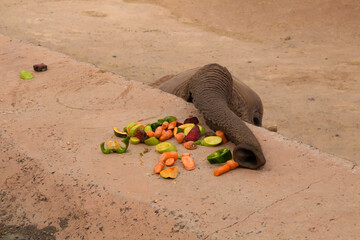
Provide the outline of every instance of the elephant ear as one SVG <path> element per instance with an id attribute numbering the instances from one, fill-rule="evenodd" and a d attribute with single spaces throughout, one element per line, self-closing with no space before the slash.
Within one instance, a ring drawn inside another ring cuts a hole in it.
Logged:
<path id="1" fill-rule="evenodd" d="M 151 87 L 157 88 L 162 84 L 168 81 L 176 75 L 166 75 L 162 77 L 153 83 L 148 85 L 152 86 Z"/>
<path id="2" fill-rule="evenodd" d="M 257 93 L 241 81 L 235 77 L 233 77 L 233 87 L 232 98 L 229 104 L 229 108 L 238 116 L 243 120 L 248 123 L 258 126 L 262 126 L 263 110 L 263 105 L 261 100 Z"/>
<path id="3" fill-rule="evenodd" d="M 180 73 L 174 76 L 173 76 L 166 81 L 162 82 L 159 86 L 159 90 L 160 89 L 164 91 L 175 95 L 185 100 L 185 101 L 192 102 L 192 98 L 191 94 L 189 90 L 189 83 L 193 76 L 199 69 L 200 68 L 195 68 Z"/>

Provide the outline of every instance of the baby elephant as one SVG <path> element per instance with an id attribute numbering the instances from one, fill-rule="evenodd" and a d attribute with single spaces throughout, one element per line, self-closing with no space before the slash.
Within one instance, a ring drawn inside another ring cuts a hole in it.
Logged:
<path id="1" fill-rule="evenodd" d="M 186 71 L 174 76 L 166 76 L 161 79 L 155 84 L 162 90 L 180 97 L 189 102 L 192 102 L 195 106 L 203 115 L 208 126 L 214 131 L 219 130 L 223 131 L 226 135 L 236 146 L 233 151 L 233 159 L 242 167 L 256 169 L 264 165 L 266 161 L 259 143 L 254 135 L 243 121 L 259 126 L 262 125 L 263 108 L 261 100 L 255 92 L 239 80 L 233 77 L 227 69 L 217 64 L 210 64 L 202 67 Z"/>

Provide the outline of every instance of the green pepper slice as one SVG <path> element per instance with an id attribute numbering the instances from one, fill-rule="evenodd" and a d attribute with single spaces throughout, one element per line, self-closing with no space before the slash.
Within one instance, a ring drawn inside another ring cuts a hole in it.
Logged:
<path id="1" fill-rule="evenodd" d="M 159 122 L 157 122 L 150 124 L 150 125 L 152 129 L 152 131 L 155 131 L 157 127 L 161 125 Z"/>
<path id="2" fill-rule="evenodd" d="M 104 147 L 105 143 L 106 142 L 103 142 L 100 144 L 101 150 L 104 154 L 109 154 L 111 151 L 111 149 L 105 149 L 105 145 Z"/>
<path id="3" fill-rule="evenodd" d="M 105 142 L 102 142 L 100 145 L 101 150 L 104 154 L 108 154 L 112 151 L 113 151 L 120 154 L 125 152 L 127 149 L 129 145 L 130 136 L 127 137 L 123 140 L 122 141 L 125 145 L 125 147 L 121 147 L 120 145 L 117 149 L 105 149 Z"/>
<path id="4" fill-rule="evenodd" d="M 221 163 L 225 163 L 227 161 L 232 159 L 232 154 L 230 150 L 231 149 L 224 148 L 226 149 L 221 149 L 216 151 L 208 156 L 207 155 L 207 160 L 208 160 L 210 164 Z"/>

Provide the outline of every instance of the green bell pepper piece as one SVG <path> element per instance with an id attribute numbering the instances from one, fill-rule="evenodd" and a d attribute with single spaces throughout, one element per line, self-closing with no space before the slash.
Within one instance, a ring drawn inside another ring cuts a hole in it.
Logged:
<path id="1" fill-rule="evenodd" d="M 170 123 L 177 120 L 178 119 L 174 116 L 167 116 L 164 118 L 166 122 L 167 121 Z"/>
<path id="2" fill-rule="evenodd" d="M 112 151 L 113 151 L 120 154 L 125 152 L 127 149 L 129 145 L 130 136 L 129 138 L 129 136 L 127 137 L 123 140 L 122 141 L 125 145 L 125 147 L 121 147 L 121 146 L 118 148 L 113 150 L 109 149 L 105 149 L 105 142 L 104 142 L 100 144 L 101 150 L 104 154 L 108 154 Z"/>
<path id="3" fill-rule="evenodd" d="M 101 150 L 104 154 L 109 154 L 111 151 L 111 149 L 105 149 L 105 145 L 104 147 L 105 143 L 106 142 L 103 142 L 100 144 Z"/>
<path id="4" fill-rule="evenodd" d="M 230 150 L 231 149 L 224 148 L 226 149 L 221 149 L 216 151 L 208 156 L 207 155 L 207 160 L 208 160 L 210 164 L 221 163 L 225 163 L 227 161 L 232 159 L 232 154 Z"/>
<path id="5" fill-rule="evenodd" d="M 155 123 L 150 124 L 153 132 L 154 131 L 155 131 L 157 127 L 161 125 L 159 122 L 155 122 Z"/>

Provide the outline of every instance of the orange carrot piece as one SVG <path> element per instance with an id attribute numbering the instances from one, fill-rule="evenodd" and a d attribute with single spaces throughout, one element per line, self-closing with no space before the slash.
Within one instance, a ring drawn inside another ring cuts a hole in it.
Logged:
<path id="1" fill-rule="evenodd" d="M 163 128 L 161 129 L 165 129 L 164 130 L 168 128 L 169 124 L 166 120 L 165 122 L 163 122 L 161 127 Z"/>
<path id="2" fill-rule="evenodd" d="M 181 160 L 182 163 L 184 168 L 189 171 L 190 171 L 195 169 L 195 163 L 193 158 L 189 156 L 184 156 L 184 155 L 183 153 Z"/>
<path id="3" fill-rule="evenodd" d="M 175 162 L 175 159 L 173 158 L 169 158 L 165 161 L 165 165 L 168 166 L 173 166 Z"/>
<path id="4" fill-rule="evenodd" d="M 145 131 L 148 137 L 153 137 L 155 133 L 152 131 Z"/>
<path id="5" fill-rule="evenodd" d="M 230 166 L 228 164 L 224 164 L 224 165 L 214 171 L 214 176 L 218 176 L 227 172 L 230 171 Z"/>
<path id="6" fill-rule="evenodd" d="M 231 170 L 236 168 L 240 165 L 238 163 L 233 160 L 229 160 L 226 162 L 227 166 L 228 164 Z"/>
<path id="7" fill-rule="evenodd" d="M 154 169 L 154 173 L 158 174 L 159 173 L 164 169 L 165 165 L 164 163 L 159 161 L 155 166 Z"/>
<path id="8" fill-rule="evenodd" d="M 161 134 L 162 134 L 162 130 L 163 130 L 161 126 L 160 126 L 156 128 L 154 135 L 156 138 L 160 138 Z"/>
<path id="9" fill-rule="evenodd" d="M 182 143 L 184 141 L 185 135 L 184 133 L 179 133 L 175 135 L 175 137 L 178 143 Z"/>
<path id="10" fill-rule="evenodd" d="M 165 141 L 169 139 L 173 136 L 173 132 L 170 130 L 163 130 L 162 134 L 159 139 L 161 141 Z"/>
<path id="11" fill-rule="evenodd" d="M 184 153 L 183 152 L 182 157 L 186 156 L 190 156 L 190 154 L 188 153 Z"/>
<path id="12" fill-rule="evenodd" d="M 168 159 L 170 158 L 174 158 L 176 161 L 178 158 L 178 152 L 174 151 L 169 151 L 171 152 L 165 152 L 161 154 L 159 158 L 159 162 L 164 162 Z"/>
<path id="13" fill-rule="evenodd" d="M 186 149 L 191 150 L 193 150 L 197 148 L 197 144 L 193 141 L 187 141 L 189 142 L 184 142 L 183 145 Z"/>
<path id="14" fill-rule="evenodd" d="M 225 135 L 224 132 L 223 132 L 219 130 L 215 132 L 216 136 L 218 136 L 222 138 L 222 143 L 224 143 L 228 142 L 228 140 Z"/>
<path id="15" fill-rule="evenodd" d="M 177 125 L 177 121 L 172 121 L 174 122 L 169 123 L 168 129 L 170 130 L 174 129 Z"/>

